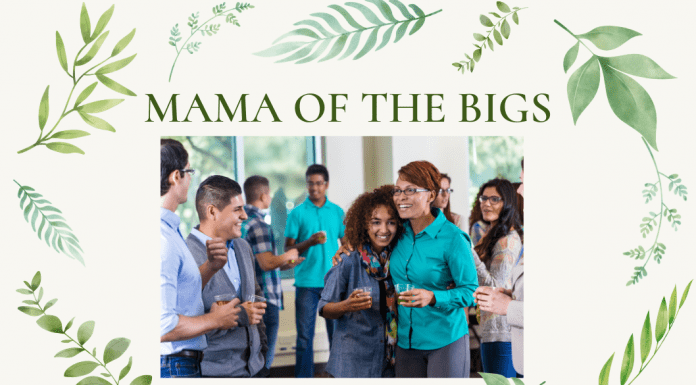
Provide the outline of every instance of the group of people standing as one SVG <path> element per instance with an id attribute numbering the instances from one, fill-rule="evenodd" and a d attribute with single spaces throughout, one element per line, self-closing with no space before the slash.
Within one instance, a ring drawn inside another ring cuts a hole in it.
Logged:
<path id="1" fill-rule="evenodd" d="M 283 307 L 279 270 L 295 268 L 295 311 L 297 331 L 295 377 L 313 377 L 313 339 L 317 313 L 325 318 L 331 351 L 326 370 L 332 377 L 469 377 L 470 360 L 467 310 L 478 303 L 482 328 L 482 354 L 484 371 L 513 377 L 522 375 L 522 211 L 511 182 L 497 178 L 481 186 L 472 214 L 470 236 L 460 229 L 462 217 L 450 211 L 451 178 L 426 161 L 412 162 L 400 168 L 396 182 L 358 196 L 344 216 L 343 210 L 325 197 L 330 182 L 327 168 L 312 164 L 306 172 L 308 199 L 289 213 L 285 234 L 285 253 L 278 256 L 270 226 L 263 221 L 262 211 L 270 206 L 270 189 L 266 177 L 250 177 L 243 185 L 248 204 L 244 205 L 240 186 L 228 177 L 211 176 L 201 184 L 196 195 L 196 206 L 201 222 L 185 240 L 178 229 L 177 205 L 185 202 L 191 173 L 185 149 L 177 141 L 164 139 L 161 144 L 162 247 L 161 300 L 161 377 L 266 377 L 271 366 L 278 330 L 279 312 Z M 215 296 L 232 293 L 231 301 L 226 303 Z"/>

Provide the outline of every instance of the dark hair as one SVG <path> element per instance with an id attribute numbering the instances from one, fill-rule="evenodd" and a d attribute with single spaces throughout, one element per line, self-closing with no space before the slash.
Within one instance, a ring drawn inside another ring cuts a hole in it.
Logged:
<path id="1" fill-rule="evenodd" d="M 393 247 L 404 232 L 403 222 L 399 217 L 396 206 L 393 199 L 393 192 L 394 186 L 390 185 L 386 185 L 369 192 L 364 193 L 357 198 L 355 200 L 347 211 L 344 222 L 346 227 L 345 234 L 348 243 L 354 247 L 358 248 L 365 244 L 370 244 L 370 238 L 368 232 L 368 224 L 375 209 L 380 206 L 385 206 L 397 223 L 397 231 L 390 245 Z"/>
<path id="2" fill-rule="evenodd" d="M 469 222 L 469 228 L 470 228 L 476 223 L 480 221 L 483 221 L 483 219 L 480 202 L 477 195 L 477 197 L 473 205 L 472 209 L 470 213 Z"/>
<path id="3" fill-rule="evenodd" d="M 516 192 L 511 184 L 508 180 L 496 178 L 487 182 L 481 186 L 477 195 L 476 200 L 478 201 L 486 188 L 493 187 L 501 196 L 503 200 L 503 208 L 502 208 L 495 226 L 492 226 L 481 240 L 479 244 L 474 247 L 482 262 L 492 257 L 493 249 L 499 239 L 505 237 L 514 228 L 522 240 L 523 236 L 519 215 L 516 208 L 517 204 Z"/>
<path id="4" fill-rule="evenodd" d="M 451 199 L 448 199 L 448 202 L 445 208 L 443 209 L 442 210 L 447 220 L 454 224 L 456 224 L 454 220 L 454 218 L 451 212 Z M 440 182 L 441 184 L 442 179 L 447 179 L 451 186 L 451 178 L 448 174 L 444 173 L 442 173 Z"/>
<path id="5" fill-rule="evenodd" d="M 319 174 L 323 176 L 325 182 L 329 182 L 329 174 L 327 169 L 324 165 L 318 164 L 313 164 L 307 168 L 306 174 L 306 178 L 310 176 L 311 175 Z"/>
<path id="6" fill-rule="evenodd" d="M 523 226 L 524 222 L 523 218 L 524 210 L 524 198 L 521 194 L 516 194 L 516 209 L 519 216 L 520 222 Z M 514 182 L 513 185 L 514 190 L 516 193 L 522 183 L 518 182 Z"/>
<path id="7" fill-rule="evenodd" d="M 401 179 L 409 182 L 421 187 L 426 188 L 437 194 L 440 188 L 440 183 L 441 175 L 438 169 L 431 163 L 427 161 L 415 161 L 407 164 L 399 169 L 398 174 Z"/>
<path id="8" fill-rule="evenodd" d="M 524 158 L 522 158 L 521 163 L 522 170 L 524 170 Z"/>
<path id="9" fill-rule="evenodd" d="M 270 187 L 269 180 L 262 176 L 254 175 L 246 179 L 244 183 L 244 192 L 248 203 L 256 201 L 261 198 L 266 189 Z"/>
<path id="10" fill-rule="evenodd" d="M 170 190 L 169 176 L 172 172 L 177 171 L 181 172 L 186 166 L 188 162 L 188 153 L 181 143 L 172 139 L 161 139 L 161 146 L 160 150 L 161 160 L 161 196 L 164 196 Z"/>
<path id="11" fill-rule="evenodd" d="M 222 210 L 229 205 L 232 198 L 241 194 L 242 192 L 240 185 L 235 181 L 227 177 L 218 175 L 214 175 L 205 179 L 200 185 L 196 194 L 196 208 L 200 221 L 204 221 L 206 214 L 206 207 L 211 204 L 219 210 Z"/>

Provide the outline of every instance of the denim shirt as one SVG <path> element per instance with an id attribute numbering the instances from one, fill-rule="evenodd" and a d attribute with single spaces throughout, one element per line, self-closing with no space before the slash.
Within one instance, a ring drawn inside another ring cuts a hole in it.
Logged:
<path id="1" fill-rule="evenodd" d="M 326 371 L 335 377 L 382 377 L 383 373 L 387 366 L 385 346 L 385 321 L 380 313 L 380 282 L 369 276 L 361 264 L 361 255 L 357 250 L 346 256 L 344 255 L 342 262 L 331 268 L 325 277 L 325 284 L 318 306 L 321 315 L 325 305 L 330 302 L 336 303 L 347 299 L 354 290 L 360 287 L 372 287 L 372 308 L 355 312 L 349 312 L 338 318 L 333 336 L 333 340 Z"/>

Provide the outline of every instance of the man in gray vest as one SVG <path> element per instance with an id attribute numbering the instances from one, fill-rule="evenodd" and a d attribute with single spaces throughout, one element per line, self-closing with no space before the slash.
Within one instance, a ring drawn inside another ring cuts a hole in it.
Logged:
<path id="1" fill-rule="evenodd" d="M 207 334 L 208 347 L 204 352 L 201 368 L 203 377 L 265 377 L 269 371 L 264 367 L 267 348 L 267 340 L 262 319 L 266 306 L 265 302 L 253 300 L 254 295 L 264 297 L 255 277 L 255 260 L 249 244 L 241 238 L 241 225 L 247 218 L 244 208 L 241 188 L 238 183 L 226 177 L 216 175 L 208 178 L 201 183 L 196 193 L 196 207 L 201 224 L 195 228 L 187 238 L 186 243 L 197 264 L 202 265 L 207 260 L 206 245 L 209 253 L 227 255 L 227 262 L 223 268 L 211 277 L 202 294 L 205 310 L 209 309 L 216 301 L 214 296 L 228 294 L 242 301 L 237 328 L 228 330 L 216 330 Z"/>

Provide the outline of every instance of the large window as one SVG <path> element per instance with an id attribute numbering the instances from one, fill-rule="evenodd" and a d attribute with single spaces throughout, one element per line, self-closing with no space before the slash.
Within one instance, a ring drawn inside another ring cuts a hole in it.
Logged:
<path id="1" fill-rule="evenodd" d="M 469 171 L 470 179 L 469 202 L 469 207 L 472 207 L 480 186 L 486 182 L 497 177 L 507 179 L 514 183 L 519 181 L 519 177 L 521 170 L 521 166 L 520 162 L 523 156 L 523 137 L 495 136 L 490 137 L 469 137 Z"/>

